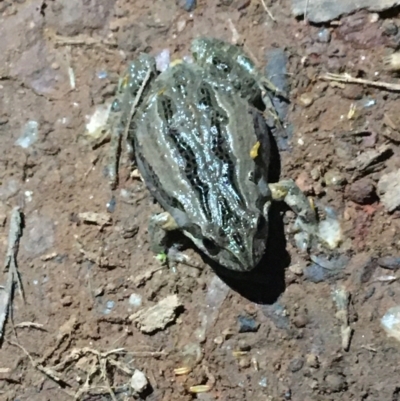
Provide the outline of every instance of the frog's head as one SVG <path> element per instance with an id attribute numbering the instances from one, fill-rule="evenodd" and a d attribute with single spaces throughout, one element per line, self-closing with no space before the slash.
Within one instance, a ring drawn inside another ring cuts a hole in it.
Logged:
<path id="1" fill-rule="evenodd" d="M 267 218 L 259 212 L 255 212 L 246 214 L 241 221 L 232 219 L 228 220 L 222 225 L 210 222 L 210 223 L 200 228 L 200 232 L 186 233 L 203 252 L 217 263 L 231 270 L 242 272 L 250 271 L 257 266 L 264 254 L 267 242 L 268 230 Z"/>

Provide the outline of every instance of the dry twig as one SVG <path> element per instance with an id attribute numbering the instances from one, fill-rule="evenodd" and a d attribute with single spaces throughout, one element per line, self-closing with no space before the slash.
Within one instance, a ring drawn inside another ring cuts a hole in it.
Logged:
<path id="1" fill-rule="evenodd" d="M 344 74 L 336 74 L 328 73 L 319 77 L 319 79 L 339 82 L 357 84 L 361 84 L 375 87 L 393 91 L 400 91 L 400 84 L 383 82 L 381 81 L 373 81 L 365 79 L 352 77 L 352 76 L 346 73 Z"/>

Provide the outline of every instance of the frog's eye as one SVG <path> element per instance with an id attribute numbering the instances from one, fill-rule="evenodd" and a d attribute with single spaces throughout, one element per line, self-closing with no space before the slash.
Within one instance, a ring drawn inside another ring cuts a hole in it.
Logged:
<path id="1" fill-rule="evenodd" d="M 219 249 L 217 245 L 215 244 L 210 240 L 205 238 L 204 240 L 203 238 L 203 245 L 207 252 L 212 256 L 214 256 L 218 254 L 219 253 Z"/>

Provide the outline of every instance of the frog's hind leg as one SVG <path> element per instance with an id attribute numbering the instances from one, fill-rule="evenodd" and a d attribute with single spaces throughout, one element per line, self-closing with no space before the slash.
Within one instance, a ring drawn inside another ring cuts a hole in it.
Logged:
<path id="1" fill-rule="evenodd" d="M 303 250 L 308 250 L 312 244 L 314 239 L 318 236 L 318 228 L 319 230 L 317 215 L 313 205 L 293 180 L 284 180 L 273 184 L 268 184 L 271 191 L 271 195 L 273 200 L 283 201 L 293 210 L 297 217 L 295 223 L 295 227 L 299 232 L 296 236 L 296 241 L 299 247 Z"/>

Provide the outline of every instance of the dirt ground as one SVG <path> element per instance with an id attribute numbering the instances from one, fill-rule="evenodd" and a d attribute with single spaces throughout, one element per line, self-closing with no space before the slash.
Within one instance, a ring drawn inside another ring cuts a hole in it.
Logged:
<path id="1" fill-rule="evenodd" d="M 336 83 L 319 79 L 325 72 L 346 73 L 363 79 L 397 82 L 397 76 L 386 70 L 384 59 L 400 45 L 398 10 L 380 15 L 360 11 L 325 26 L 313 26 L 291 16 L 290 1 L 265 1 L 275 23 L 258 0 L 200 0 L 190 13 L 173 0 L 14 1 L 0 0 L 0 256 L 6 253 L 11 208 L 22 206 L 24 226 L 18 257 L 18 266 L 27 301 L 22 302 L 17 288 L 0 351 L 0 399 L 5 401 L 82 399 L 89 400 L 267 400 L 323 401 L 334 400 L 400 400 L 400 343 L 386 334 L 380 322 L 388 309 L 400 304 L 400 290 L 395 270 L 384 269 L 378 258 L 399 256 L 400 212 L 388 210 L 376 188 L 382 177 L 400 169 L 399 94 L 371 86 Z M 126 63 L 143 51 L 157 54 L 168 48 L 173 59 L 187 55 L 191 39 L 201 34 L 245 42 L 245 47 L 262 69 L 270 49 L 283 49 L 288 57 L 287 78 L 290 85 L 288 122 L 293 126 L 293 135 L 281 153 L 282 177 L 291 177 L 323 206 L 330 206 L 340 216 L 344 242 L 328 268 L 309 262 L 296 249 L 287 228 L 288 215 L 270 226 L 270 254 L 255 272 L 235 276 L 211 269 L 195 249 L 185 251 L 201 269 L 180 264 L 167 268 L 150 252 L 147 231 L 148 217 L 159 209 L 140 180 L 131 176 L 126 156 L 122 157 L 121 181 L 113 193 L 105 175 L 108 147 L 86 133 L 86 125 L 98 106 L 111 101 Z M 160 329 L 148 334 L 141 324 L 132 322 L 134 313 L 154 306 L 175 294 L 171 315 Z M 82 218 L 83 211 L 104 214 L 104 224 L 87 224 Z M 132 375 L 141 378 L 143 373 L 149 384 L 130 386 Z M 342 309 L 336 305 L 342 294 Z M 369 159 L 364 165 L 360 155 Z"/>

